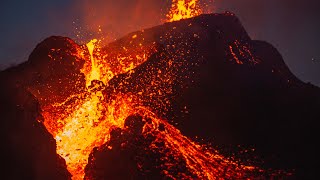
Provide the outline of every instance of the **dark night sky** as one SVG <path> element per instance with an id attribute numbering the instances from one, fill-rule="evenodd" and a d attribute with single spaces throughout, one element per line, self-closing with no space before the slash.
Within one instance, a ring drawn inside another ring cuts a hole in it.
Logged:
<path id="1" fill-rule="evenodd" d="M 119 0 L 115 1 L 109 0 L 53 0 L 55 1 L 31 0 L 26 1 L 18 0 L 1 0 L 0 5 L 1 9 L 0 14 L 0 68 L 2 69 L 14 64 L 27 60 L 28 56 L 37 44 L 45 38 L 52 35 L 59 35 L 71 37 L 79 42 L 88 40 L 90 38 L 104 36 L 107 42 L 132 31 L 160 24 L 170 4 L 170 0 Z M 310 82 L 316 85 L 320 86 L 320 36 L 320 2 L 317 0 L 215 0 L 214 6 L 216 12 L 221 12 L 227 10 L 234 12 L 240 19 L 248 32 L 253 39 L 265 40 L 274 45 L 281 53 L 290 69 L 297 77 L 306 82 Z M 77 32 L 81 26 L 81 32 L 82 38 L 76 38 Z M 97 34 L 98 25 L 102 27 L 102 34 Z"/>

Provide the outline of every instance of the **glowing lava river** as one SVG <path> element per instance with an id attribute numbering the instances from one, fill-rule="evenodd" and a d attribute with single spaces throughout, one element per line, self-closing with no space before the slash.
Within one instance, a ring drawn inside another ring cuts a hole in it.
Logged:
<path id="1" fill-rule="evenodd" d="M 113 76 L 109 74 L 108 78 L 103 78 L 95 58 L 93 54 L 96 40 L 93 40 L 87 44 L 91 59 L 88 63 L 91 64 L 90 70 L 83 69 L 87 82 L 86 91 L 82 94 L 75 94 L 63 103 L 55 104 L 50 107 L 54 108 L 65 109 L 63 113 L 58 116 L 62 117 L 55 122 L 56 117 L 52 117 L 52 114 L 44 112 L 45 124 L 50 133 L 54 135 L 57 145 L 57 153 L 65 159 L 68 170 L 72 175 L 72 179 L 83 179 L 85 174 L 84 170 L 88 162 L 89 155 L 94 147 L 99 147 L 106 143 L 110 138 L 110 133 L 113 128 L 119 128 L 124 129 L 124 123 L 126 118 L 133 114 L 137 114 L 151 118 L 152 122 L 143 126 L 143 135 L 151 133 L 157 137 L 157 141 L 165 142 L 165 148 L 171 149 L 167 155 L 180 156 L 186 161 L 186 165 L 189 170 L 195 177 L 207 179 L 214 179 L 224 173 L 224 177 L 242 177 L 246 171 L 258 170 L 255 167 L 240 165 L 236 162 L 231 161 L 214 151 L 206 150 L 202 147 L 181 134 L 179 130 L 165 121 L 159 118 L 145 107 L 139 105 L 133 95 L 128 95 L 120 94 L 111 101 L 106 101 L 103 92 L 102 84 L 107 83 Z M 164 125 L 166 131 L 158 131 L 160 124 Z M 142 56 L 146 60 L 148 56 L 148 52 Z M 131 69 L 126 66 L 121 69 Z M 191 178 L 187 174 L 184 178 Z M 231 169 L 225 173 L 226 168 Z M 88 68 L 90 66 L 83 66 Z"/>
<path id="2" fill-rule="evenodd" d="M 68 171 L 72 174 L 72 179 L 76 180 L 85 178 L 85 167 L 87 166 L 89 156 L 93 148 L 102 146 L 110 140 L 110 132 L 115 128 L 125 129 L 125 119 L 131 115 L 136 114 L 150 118 L 151 122 L 144 124 L 142 135 L 145 136 L 151 133 L 157 138 L 154 143 L 159 142 L 163 142 L 166 150 L 166 156 L 180 157 L 185 161 L 189 174 L 182 174 L 181 177 L 185 179 L 216 179 L 217 177 L 234 178 L 244 178 L 247 171 L 260 171 L 259 168 L 243 165 L 238 162 L 228 159 L 212 149 L 208 149 L 194 142 L 181 134 L 181 132 L 165 120 L 158 118 L 156 114 L 143 105 L 139 104 L 139 98 L 133 94 L 125 94 L 116 92 L 112 99 L 108 98 L 104 91 L 109 82 L 114 76 L 132 71 L 136 67 L 146 61 L 155 50 L 154 46 L 148 48 L 142 47 L 134 54 L 127 56 L 123 56 L 119 55 L 117 59 L 120 65 L 118 68 L 111 68 L 104 60 L 108 57 L 99 50 L 98 44 L 98 40 L 94 39 L 79 51 L 77 55 L 84 59 L 88 59 L 88 53 L 90 60 L 86 61 L 81 71 L 85 77 L 86 81 L 86 86 L 82 92 L 73 94 L 62 103 L 55 103 L 42 107 L 45 127 L 54 136 L 57 146 L 57 153 L 65 159 Z M 192 17 L 201 14 L 200 9 L 196 9 L 196 5 L 197 1 L 190 1 L 189 3 L 179 0 L 173 4 L 169 15 L 167 15 L 169 22 Z M 159 125 L 164 126 L 165 131 L 159 131 Z M 163 172 L 168 177 L 174 177 L 171 173 Z M 138 35 L 133 35 L 133 40 Z"/>
<path id="3" fill-rule="evenodd" d="M 166 156 L 182 157 L 186 163 L 186 166 L 192 174 L 192 176 L 186 174 L 182 177 L 189 179 L 193 177 L 204 179 L 214 179 L 219 176 L 237 178 L 243 177 L 247 171 L 258 171 L 256 167 L 241 165 L 237 162 L 234 162 L 220 155 L 215 151 L 207 149 L 182 135 L 180 131 L 166 121 L 159 118 L 147 108 L 137 103 L 137 97 L 131 94 L 119 94 L 111 100 L 107 101 L 103 92 L 104 86 L 115 74 L 129 71 L 135 67 L 131 64 L 137 65 L 144 61 L 149 57 L 149 53 L 145 52 L 139 56 L 136 55 L 138 62 L 130 62 L 128 66 L 123 66 L 120 72 L 109 72 L 107 77 L 100 72 L 102 68 L 93 54 L 97 40 L 92 40 L 87 46 L 91 61 L 87 61 L 82 72 L 86 75 L 86 91 L 80 94 L 74 94 L 64 102 L 51 105 L 44 108 L 43 116 L 45 119 L 45 125 L 49 132 L 55 137 L 57 145 L 57 153 L 65 159 L 68 170 L 72 175 L 72 179 L 83 179 L 85 175 L 85 168 L 88 163 L 88 157 L 94 147 L 99 147 L 110 140 L 110 132 L 115 128 L 125 129 L 124 125 L 125 119 L 131 115 L 136 114 L 150 118 L 152 122 L 144 124 L 143 131 L 143 135 L 147 135 L 150 133 L 157 137 L 154 143 L 158 141 L 165 143 L 165 149 L 169 149 Z M 53 109 L 61 109 L 58 114 L 50 113 Z M 159 131 L 160 124 L 167 130 Z M 172 177 L 168 173 L 167 177 Z"/>

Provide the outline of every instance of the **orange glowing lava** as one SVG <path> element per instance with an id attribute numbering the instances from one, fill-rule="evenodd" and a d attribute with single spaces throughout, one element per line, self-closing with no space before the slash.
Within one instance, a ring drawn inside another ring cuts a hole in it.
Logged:
<path id="1" fill-rule="evenodd" d="M 86 44 L 86 45 L 88 49 L 90 55 L 91 63 L 91 69 L 90 74 L 86 75 L 86 86 L 88 87 L 90 84 L 92 80 L 100 80 L 100 69 L 97 67 L 94 56 L 93 57 L 93 52 L 95 48 L 95 42 L 96 44 L 98 40 L 96 39 L 91 40 L 89 43 Z"/>
<path id="2" fill-rule="evenodd" d="M 104 102 L 104 96 L 102 93 L 103 85 L 99 84 L 94 84 L 93 81 L 107 83 L 114 75 L 126 72 L 143 62 L 148 58 L 148 54 L 138 55 L 137 53 L 136 58 L 130 58 L 130 56 L 122 58 L 118 57 L 117 59 L 121 62 L 121 60 L 126 60 L 128 64 L 121 64 L 118 72 L 113 72 L 111 67 L 104 61 L 102 56 L 98 56 L 98 60 L 94 54 L 95 50 L 99 51 L 99 48 L 96 49 L 98 40 L 94 39 L 89 42 L 86 46 L 90 55 L 90 61 L 87 61 L 81 73 L 84 73 L 86 80 L 86 91 L 81 94 L 75 94 L 62 103 L 53 104 L 51 108 L 61 108 L 65 110 L 55 118 L 53 114 L 46 112 L 42 113 L 45 119 L 45 125 L 49 132 L 54 135 L 57 143 L 57 153 L 66 160 L 68 170 L 72 175 L 72 179 L 83 179 L 84 175 L 84 169 L 88 162 L 88 156 L 94 147 L 98 147 L 108 141 L 110 130 L 113 126 L 121 128 L 123 127 L 125 118 L 134 112 L 131 106 L 131 97 L 124 95 L 120 95 L 109 103 Z M 82 56 L 83 52 L 78 55 Z M 101 88 L 98 90 L 94 89 L 96 88 Z"/>
<path id="3" fill-rule="evenodd" d="M 226 158 L 215 151 L 205 149 L 200 145 L 183 136 L 180 131 L 166 121 L 159 118 L 146 107 L 138 103 L 138 97 L 133 94 L 118 94 L 110 101 L 106 101 L 103 93 L 104 87 L 103 83 L 108 83 L 111 77 L 122 72 L 129 71 L 133 68 L 131 64 L 139 64 L 140 58 L 136 58 L 134 62 L 132 58 L 116 58 L 120 61 L 130 61 L 116 72 L 112 72 L 110 67 L 107 67 L 111 72 L 112 76 L 103 77 L 102 67 L 106 68 L 108 64 L 102 64 L 101 56 L 94 56 L 96 39 L 88 43 L 87 46 L 90 56 L 90 60 L 81 72 L 85 72 L 87 90 L 81 94 L 75 94 L 62 103 L 53 104 L 51 108 L 60 108 L 64 110 L 57 117 L 47 112 L 42 113 L 45 119 L 45 125 L 49 132 L 54 135 L 57 145 L 57 153 L 65 159 L 68 171 L 72 174 L 72 179 L 76 180 L 83 179 L 85 175 L 84 169 L 88 163 L 88 157 L 94 147 L 99 147 L 106 143 L 110 138 L 110 132 L 115 127 L 124 129 L 124 122 L 127 117 L 133 114 L 138 114 L 149 117 L 153 123 L 146 124 L 143 128 L 143 135 L 152 134 L 157 137 L 154 143 L 160 142 L 164 142 L 167 150 L 166 159 L 170 156 L 183 158 L 186 163 L 186 166 L 193 175 L 192 176 L 185 174 L 184 177 L 188 179 L 195 177 L 202 179 L 214 179 L 218 177 L 242 178 L 247 171 L 254 171 L 259 170 L 254 167 L 241 165 Z M 165 131 L 158 131 L 160 123 L 165 126 Z M 162 151 L 151 144 L 150 148 L 156 151 Z M 174 175 L 167 172 L 163 172 L 169 177 L 174 177 Z M 145 61 L 149 55 L 143 55 Z M 171 168 L 170 162 L 166 165 Z M 89 63 L 91 66 L 88 71 Z"/>
<path id="4" fill-rule="evenodd" d="M 192 177 L 197 177 L 197 179 L 215 179 L 220 176 L 241 179 L 246 171 L 256 170 L 256 168 L 251 166 L 244 166 L 229 160 L 221 155 L 217 151 L 206 150 L 200 145 L 183 136 L 180 131 L 166 121 L 158 118 L 155 114 L 145 107 L 138 103 L 138 95 L 132 94 L 123 94 L 115 92 L 116 95 L 110 100 L 106 101 L 106 95 L 102 92 L 108 83 L 114 76 L 134 70 L 134 68 L 146 61 L 155 50 L 154 46 L 148 47 L 138 42 L 136 47 L 129 50 L 125 47 L 115 52 L 107 52 L 98 46 L 99 41 L 95 39 L 89 42 L 77 56 L 87 59 L 81 71 L 85 76 L 86 84 L 85 91 L 79 94 L 74 94 L 61 103 L 52 104 L 43 108 L 44 123 L 49 132 L 54 136 L 57 144 L 57 153 L 65 159 L 68 171 L 72 174 L 72 179 L 76 180 L 83 179 L 85 175 L 85 167 L 88 163 L 88 157 L 94 147 L 99 147 L 106 143 L 110 137 L 110 133 L 113 127 L 124 128 L 124 122 L 127 117 L 133 114 L 139 114 L 152 118 L 152 124 L 146 124 L 143 129 L 144 135 L 151 133 L 157 137 L 156 141 L 164 142 L 169 154 L 175 157 L 182 157 L 186 163 L 187 168 L 192 174 L 192 176 L 185 174 L 184 179 L 192 179 Z M 198 0 L 174 0 L 170 12 L 167 16 L 169 21 L 176 21 L 181 19 L 190 18 L 202 13 L 198 6 Z M 157 131 L 159 124 L 164 124 L 166 131 Z M 138 41 L 140 35 L 134 34 L 131 39 Z M 50 113 L 50 109 L 59 109 L 58 113 Z M 156 84 L 152 84 L 148 86 L 156 86 Z M 168 178 L 173 175 L 167 174 Z"/>
<path id="5" fill-rule="evenodd" d="M 173 0 L 172 3 L 172 5 L 170 11 L 167 15 L 167 21 L 169 22 L 178 21 L 182 19 L 185 19 L 194 17 L 199 15 L 203 12 L 202 11 L 199 7 L 199 3 L 198 5 L 199 0 Z"/>

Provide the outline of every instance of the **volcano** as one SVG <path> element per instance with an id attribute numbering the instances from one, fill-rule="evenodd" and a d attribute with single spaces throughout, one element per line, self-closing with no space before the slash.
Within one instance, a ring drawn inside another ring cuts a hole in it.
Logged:
<path id="1" fill-rule="evenodd" d="M 143 179 L 239 179 L 256 178 L 261 179 L 275 177 L 305 179 L 316 177 L 317 135 L 316 120 L 320 118 L 320 89 L 312 84 L 305 83 L 296 78 L 289 70 L 278 51 L 269 43 L 251 39 L 237 17 L 229 12 L 221 14 L 205 14 L 192 18 L 168 23 L 155 27 L 131 33 L 124 37 L 101 48 L 94 48 L 95 40 L 85 45 L 79 45 L 69 38 L 56 36 L 49 37 L 37 45 L 27 61 L 17 66 L 6 69 L 0 73 L 1 90 L 0 97 L 2 151 L 2 176 L 6 179 Z M 254 149 L 251 155 L 247 155 L 248 149 Z M 257 155 L 264 163 L 254 160 Z"/>

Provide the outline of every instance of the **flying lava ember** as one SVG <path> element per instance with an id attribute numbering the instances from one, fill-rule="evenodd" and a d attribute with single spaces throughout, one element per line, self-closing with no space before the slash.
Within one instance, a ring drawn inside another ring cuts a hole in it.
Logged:
<path id="1" fill-rule="evenodd" d="M 142 135 L 145 136 L 151 134 L 156 137 L 150 148 L 155 151 L 162 151 L 166 152 L 166 158 L 170 156 L 182 158 L 186 162 L 186 167 L 191 174 L 182 174 L 183 179 L 216 179 L 217 177 L 234 178 L 243 178 L 247 177 L 247 172 L 263 171 L 255 166 L 245 165 L 219 154 L 217 151 L 198 144 L 182 134 L 179 130 L 165 120 L 160 118 L 147 107 L 139 103 L 139 95 L 146 92 L 140 92 L 137 94 L 128 94 L 117 92 L 110 98 L 104 91 L 112 78 L 120 74 L 133 72 L 135 68 L 149 59 L 151 55 L 157 51 L 154 44 L 144 45 L 143 42 L 138 43 L 132 51 L 123 46 L 121 51 L 113 52 L 106 52 L 99 44 L 99 40 L 93 39 L 84 46 L 78 47 L 76 56 L 86 60 L 81 71 L 85 77 L 86 83 L 83 91 L 73 94 L 63 102 L 48 104 L 42 106 L 45 127 L 55 138 L 57 145 L 57 153 L 65 159 L 68 171 L 72 174 L 72 179 L 76 180 L 85 178 L 85 167 L 87 166 L 89 155 L 95 147 L 100 147 L 105 144 L 110 140 L 110 132 L 115 128 L 126 130 L 125 123 L 125 119 L 131 115 L 136 114 L 151 119 L 151 121 L 144 124 Z M 167 17 L 167 21 L 170 22 L 193 17 L 201 14 L 201 10 L 199 7 L 198 0 L 173 0 L 172 7 Z M 232 55 L 239 44 L 237 41 L 233 46 L 229 45 Z M 156 148 L 156 142 L 161 142 L 165 144 L 162 150 Z M 150 84 L 143 84 L 143 86 L 157 86 L 157 81 Z M 161 76 L 165 82 L 169 83 L 170 79 L 166 76 Z M 131 40 L 138 40 L 139 34 L 134 34 Z M 168 177 L 175 177 L 168 171 L 163 172 Z M 243 63 L 234 55 L 236 62 L 240 64 Z M 243 53 L 249 53 L 249 49 L 244 48 Z M 167 163 L 166 165 L 168 169 L 174 164 Z M 160 126 L 164 126 L 164 131 L 159 128 Z M 170 91 L 170 88 L 163 90 Z"/>

